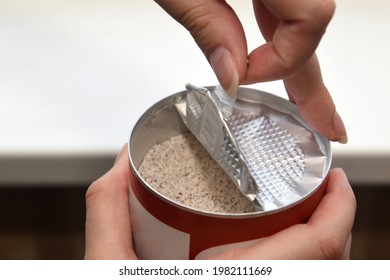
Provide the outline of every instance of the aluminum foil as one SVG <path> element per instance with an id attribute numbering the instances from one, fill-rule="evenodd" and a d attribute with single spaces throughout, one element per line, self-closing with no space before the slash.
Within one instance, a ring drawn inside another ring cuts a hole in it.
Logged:
<path id="1" fill-rule="evenodd" d="M 272 210 L 296 203 L 312 193 L 322 182 L 329 170 L 331 161 L 330 142 L 311 128 L 303 121 L 294 104 L 284 99 L 271 94 L 251 89 L 243 88 L 238 89 L 237 99 L 230 98 L 224 90 L 219 86 L 212 88 L 198 87 L 188 84 L 186 97 L 176 102 L 175 106 L 186 126 L 190 130 L 225 171 L 244 195 L 254 204 L 259 211 Z"/>

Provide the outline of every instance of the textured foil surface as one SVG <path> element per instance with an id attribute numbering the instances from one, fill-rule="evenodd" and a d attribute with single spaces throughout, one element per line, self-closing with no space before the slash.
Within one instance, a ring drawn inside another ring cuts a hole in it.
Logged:
<path id="1" fill-rule="evenodd" d="M 259 211 L 272 210 L 291 205 L 311 194 L 321 183 L 329 170 L 331 161 L 330 142 L 325 138 L 307 126 L 299 114 L 294 104 L 284 99 L 268 93 L 246 88 L 239 88 L 236 101 L 229 97 L 220 86 L 213 88 L 196 87 L 188 84 L 186 98 L 178 101 L 175 105 L 186 126 L 190 130 L 225 171 L 244 195 L 253 202 Z"/>

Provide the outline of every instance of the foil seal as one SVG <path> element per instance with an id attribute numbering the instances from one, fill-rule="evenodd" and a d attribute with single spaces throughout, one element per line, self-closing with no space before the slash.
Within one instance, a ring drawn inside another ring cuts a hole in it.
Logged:
<path id="1" fill-rule="evenodd" d="M 209 153 L 225 171 L 239 189 L 255 206 L 260 211 L 267 211 L 277 209 L 294 204 L 308 196 L 321 185 L 329 170 L 331 162 L 330 141 L 308 126 L 301 117 L 295 105 L 287 100 L 265 92 L 239 87 L 236 99 L 229 97 L 220 86 L 212 87 L 198 87 L 188 84 L 186 97 L 176 101 L 175 106 L 185 125 L 196 137 Z"/>

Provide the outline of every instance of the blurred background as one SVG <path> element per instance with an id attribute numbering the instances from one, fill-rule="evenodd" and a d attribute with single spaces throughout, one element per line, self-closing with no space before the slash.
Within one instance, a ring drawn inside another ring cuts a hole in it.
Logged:
<path id="1" fill-rule="evenodd" d="M 118 151 L 127 140 L 132 126 L 147 108 L 164 97 L 182 90 L 187 82 L 199 85 L 213 85 L 218 83 L 207 62 L 187 31 L 172 19 L 154 1 L 116 0 L 0 0 L 0 259 L 82 259 L 84 251 L 85 191 L 91 183 L 110 168 Z M 390 2 L 382 0 L 365 1 L 337 0 L 336 13 L 318 49 L 324 79 L 345 122 L 349 133 L 349 143 L 345 145 L 333 144 L 333 166 L 345 168 L 357 198 L 358 207 L 353 234 L 352 259 L 390 259 L 390 212 L 386 206 L 390 192 L 390 123 L 388 77 L 390 38 Z M 264 42 L 256 25 L 250 1 L 228 0 L 242 20 L 247 36 L 249 51 Z M 283 86 L 279 81 L 250 86 L 286 97 Z"/>

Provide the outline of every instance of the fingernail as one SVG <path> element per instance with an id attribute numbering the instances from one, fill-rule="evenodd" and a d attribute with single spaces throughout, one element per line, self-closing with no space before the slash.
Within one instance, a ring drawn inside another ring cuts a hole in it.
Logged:
<path id="1" fill-rule="evenodd" d="M 348 142 L 348 138 L 345 126 L 340 116 L 337 111 L 336 111 L 333 118 L 333 127 L 337 138 L 339 143 L 344 144 L 345 144 Z"/>
<path id="2" fill-rule="evenodd" d="M 221 85 L 229 95 L 230 97 L 235 98 L 239 82 L 239 78 L 235 61 L 230 51 L 224 47 L 220 47 L 215 49 L 210 56 L 210 63 L 213 70 L 216 75 L 218 80 Z"/>

